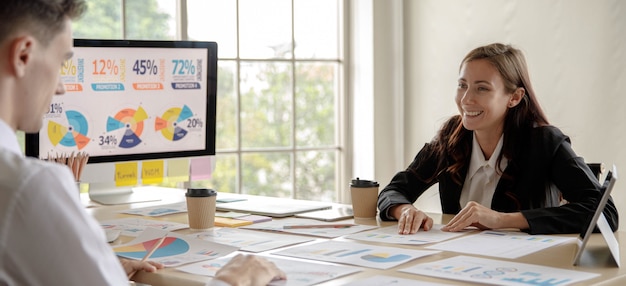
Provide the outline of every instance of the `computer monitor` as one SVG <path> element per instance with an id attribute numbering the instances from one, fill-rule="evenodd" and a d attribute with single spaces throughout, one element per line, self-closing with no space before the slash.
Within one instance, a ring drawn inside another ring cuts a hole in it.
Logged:
<path id="1" fill-rule="evenodd" d="M 213 42 L 178 41 L 96 40 L 74 39 L 74 56 L 63 64 L 60 72 L 66 91 L 64 95 L 54 96 L 39 133 L 26 135 L 25 142 L 26 155 L 43 159 L 60 154 L 70 154 L 74 152 L 85 152 L 91 156 L 81 175 L 81 181 L 90 184 L 90 196 L 99 185 L 104 189 L 121 189 L 115 187 L 115 163 L 162 159 L 215 155 L 216 98 L 217 74 L 217 44 Z M 127 193 L 128 187 L 120 193 Z"/>

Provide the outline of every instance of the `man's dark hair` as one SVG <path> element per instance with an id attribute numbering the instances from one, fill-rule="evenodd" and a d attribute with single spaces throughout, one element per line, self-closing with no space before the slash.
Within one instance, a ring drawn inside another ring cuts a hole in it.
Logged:
<path id="1" fill-rule="evenodd" d="M 45 45 L 49 43 L 53 37 L 63 30 L 66 17 L 73 20 L 79 18 L 86 11 L 87 6 L 84 0 L 2 0 L 0 7 L 0 42 L 5 40 L 12 34 L 20 30 L 27 30 L 34 34 L 38 41 Z"/>

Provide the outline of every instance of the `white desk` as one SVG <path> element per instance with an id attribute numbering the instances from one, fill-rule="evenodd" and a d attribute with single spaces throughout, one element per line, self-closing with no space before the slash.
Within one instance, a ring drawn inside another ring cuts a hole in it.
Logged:
<path id="1" fill-rule="evenodd" d="M 626 285 L 626 267 L 618 268 L 610 263 L 608 253 L 605 242 L 600 234 L 593 234 L 588 245 L 589 254 L 580 266 L 572 266 L 572 261 L 577 248 L 576 243 L 568 243 L 552 247 L 511 261 L 596 273 L 601 275 L 596 278 L 576 285 Z M 377 275 L 388 275 L 403 278 L 457 285 L 466 285 L 466 282 L 435 278 L 399 272 L 395 270 L 421 263 L 434 261 L 455 256 L 460 254 L 449 252 L 441 252 L 441 253 L 421 258 L 387 270 L 381 270 L 366 268 L 361 272 L 328 281 L 318 285 L 342 285 L 354 281 Z M 135 276 L 136 281 L 156 286 L 161 285 L 203 285 L 211 278 L 194 275 L 167 268 L 154 273 L 138 272 Z M 119 211 L 131 208 L 144 207 L 162 204 L 184 201 L 183 190 L 161 193 L 162 200 L 157 202 L 150 202 L 124 205 L 90 207 L 86 210 L 100 221 L 136 216 L 117 213 Z M 187 213 L 163 216 L 155 219 L 183 223 L 187 223 Z M 356 223 L 361 224 L 384 226 L 395 225 L 397 222 L 384 222 L 373 220 L 357 220 Z M 444 223 L 450 219 L 451 215 L 432 214 L 435 223 Z M 622 230 L 615 234 L 621 245 L 626 245 L 626 231 Z M 626 266 L 626 248 L 622 246 L 620 250 L 621 263 Z M 122 237 L 113 243 L 115 245 L 131 241 L 131 237 Z M 393 245 L 393 247 L 412 249 L 422 249 L 422 246 Z M 187 229 L 176 231 L 183 234 L 191 232 Z M 340 237 L 333 240 L 346 241 L 352 241 Z M 233 194 L 220 194 L 224 196 L 230 196 Z M 82 200 L 87 203 L 86 195 Z M 354 220 L 346 220 L 346 222 L 354 222 Z M 262 199 L 260 196 L 255 199 Z"/>

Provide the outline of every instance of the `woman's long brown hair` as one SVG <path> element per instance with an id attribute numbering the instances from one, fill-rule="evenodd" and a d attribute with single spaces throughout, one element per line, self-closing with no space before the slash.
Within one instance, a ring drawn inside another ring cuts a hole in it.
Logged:
<path id="1" fill-rule="evenodd" d="M 498 171 L 503 172 L 500 168 L 500 163 L 504 155 L 510 162 L 515 163 L 520 153 L 525 136 L 532 127 L 549 125 L 547 118 L 538 102 L 533 88 L 531 84 L 527 66 L 523 53 L 519 50 L 509 45 L 495 43 L 474 49 L 467 54 L 461 63 L 460 68 L 465 64 L 472 61 L 482 59 L 488 61 L 497 69 L 503 80 L 507 93 L 512 93 L 518 88 L 524 88 L 525 93 L 520 103 L 514 107 L 509 108 L 505 117 L 503 132 L 504 136 L 502 151 L 497 159 Z M 444 124 L 433 141 L 434 155 L 439 158 L 437 171 L 433 176 L 438 176 L 442 172 L 449 172 L 456 183 L 463 184 L 464 178 L 459 174 L 471 155 L 472 132 L 463 127 L 461 116 L 456 114 Z"/>

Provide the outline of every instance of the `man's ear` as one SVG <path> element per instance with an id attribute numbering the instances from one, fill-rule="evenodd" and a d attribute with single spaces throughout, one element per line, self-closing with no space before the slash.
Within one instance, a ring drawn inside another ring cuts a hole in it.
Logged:
<path id="1" fill-rule="evenodd" d="M 33 58 L 33 51 L 35 43 L 35 39 L 31 36 L 23 36 L 14 39 L 10 47 L 10 64 L 14 73 L 17 77 L 21 77 L 25 75 L 27 66 Z"/>

